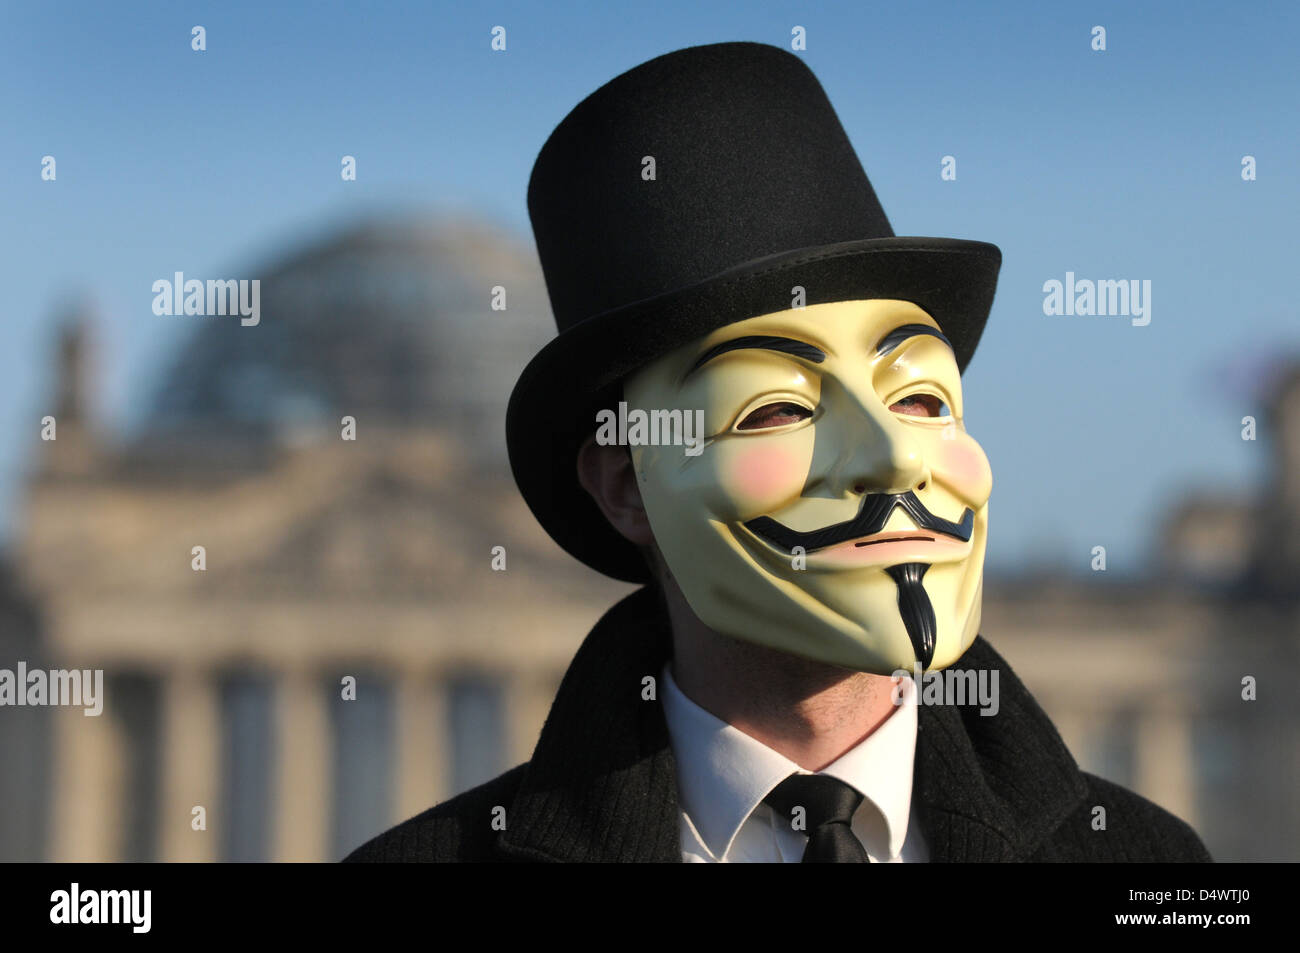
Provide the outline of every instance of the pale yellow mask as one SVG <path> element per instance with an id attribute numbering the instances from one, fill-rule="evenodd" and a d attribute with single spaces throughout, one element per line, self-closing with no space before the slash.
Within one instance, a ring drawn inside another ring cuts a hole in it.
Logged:
<path id="1" fill-rule="evenodd" d="M 625 381 L 624 398 L 629 409 L 703 411 L 703 450 L 669 443 L 631 447 L 640 491 L 657 544 L 691 608 L 705 624 L 722 634 L 858 671 L 887 675 L 900 670 L 941 669 L 955 662 L 978 635 L 991 474 L 986 455 L 964 429 L 960 375 L 954 355 L 931 316 L 911 302 L 877 299 L 820 304 L 733 323 L 648 365 Z"/>

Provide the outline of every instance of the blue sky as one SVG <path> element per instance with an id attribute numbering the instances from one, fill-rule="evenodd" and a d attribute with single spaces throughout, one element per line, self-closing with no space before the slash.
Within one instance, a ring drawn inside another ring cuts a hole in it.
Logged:
<path id="1" fill-rule="evenodd" d="M 794 24 L 807 28 L 806 59 L 828 91 L 898 234 L 976 238 L 1000 245 L 1005 260 L 990 322 L 964 383 L 968 426 L 994 465 L 988 563 L 1004 569 L 1051 563 L 1086 572 L 1090 547 L 1105 544 L 1112 570 L 1135 571 L 1157 556 L 1151 535 L 1163 510 L 1191 489 L 1247 494 L 1266 471 L 1268 443 L 1240 440 L 1240 417 L 1258 411 L 1253 391 L 1279 357 L 1300 353 L 1293 223 L 1300 208 L 1299 5 L 1278 2 L 1239 7 L 1194 3 L 786 4 L 759 1 L 733 4 L 167 3 L 7 4 L 0 13 L 0 259 L 7 296 L 0 314 L 0 528 L 11 528 L 39 417 L 49 411 L 54 315 L 68 293 L 90 291 L 98 303 L 102 414 L 115 427 L 129 426 L 188 325 L 150 312 L 152 280 L 176 271 L 221 276 L 340 223 L 381 211 L 465 209 L 516 231 L 531 245 L 524 195 L 531 164 L 549 132 L 576 102 L 618 73 L 670 49 L 744 39 L 787 45 Z M 1080 277 L 1152 281 L 1152 323 L 1134 328 L 1126 317 L 1045 317 L 1042 284 L 1071 270 Z M 358 156 L 358 181 L 340 182 L 340 155 Z M 957 181 L 940 181 L 941 156 L 957 157 Z M 506 26 L 508 51 L 490 51 L 490 29 Z M 40 181 L 43 155 L 58 159 L 57 182 Z M 1241 156 L 1257 157 L 1258 180 L 1242 182 Z M 207 51 L 190 50 L 190 27 L 207 28 Z M 1090 50 L 1090 29 L 1106 26 L 1107 51 Z"/>

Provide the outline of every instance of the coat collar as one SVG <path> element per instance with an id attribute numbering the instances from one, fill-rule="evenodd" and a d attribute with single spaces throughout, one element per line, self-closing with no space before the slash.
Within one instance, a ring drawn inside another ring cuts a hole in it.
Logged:
<path id="1" fill-rule="evenodd" d="M 671 653 L 671 631 L 661 601 L 652 589 L 641 589 L 612 607 L 588 635 L 565 675 L 507 817 L 507 828 L 498 842 L 502 851 L 518 859 L 581 862 L 677 862 L 681 861 L 676 767 L 658 694 L 658 675 Z M 1049 720 L 1003 660 L 979 637 L 955 667 L 998 671 L 999 712 L 983 717 L 975 706 L 920 705 L 913 801 L 933 862 L 1023 860 L 1075 808 L 1086 791 L 1085 781 Z"/>

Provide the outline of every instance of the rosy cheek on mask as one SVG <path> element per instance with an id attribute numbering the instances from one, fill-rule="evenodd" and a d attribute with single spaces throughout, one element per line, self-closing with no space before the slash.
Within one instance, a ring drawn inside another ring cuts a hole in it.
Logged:
<path id="1" fill-rule="evenodd" d="M 807 479 L 808 463 L 789 450 L 775 447 L 755 447 L 734 454 L 723 466 L 720 475 L 721 488 L 742 510 L 753 508 L 765 509 L 799 494 Z"/>
<path id="2" fill-rule="evenodd" d="M 984 452 L 969 438 L 960 434 L 955 440 L 939 440 L 934 463 L 930 469 L 936 478 L 957 490 L 970 495 L 970 499 L 977 500 L 986 496 L 991 490 L 991 472 Z"/>

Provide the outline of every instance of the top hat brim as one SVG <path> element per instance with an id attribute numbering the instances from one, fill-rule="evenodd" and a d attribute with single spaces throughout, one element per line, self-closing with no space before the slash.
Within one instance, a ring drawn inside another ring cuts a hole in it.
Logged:
<path id="1" fill-rule="evenodd" d="M 790 309 L 793 286 L 804 287 L 807 305 L 862 299 L 899 299 L 915 303 L 935 319 L 954 349 L 959 369 L 964 372 L 980 338 L 993 301 L 1002 256 L 995 244 L 946 238 L 892 237 L 835 243 L 768 256 L 731 269 L 692 286 L 595 315 L 571 327 L 544 347 L 525 368 L 511 395 L 507 411 L 507 441 L 512 471 L 525 501 L 545 530 L 569 553 L 592 568 L 615 579 L 641 583 L 649 581 L 649 572 L 637 548 L 613 529 L 577 479 L 576 454 L 583 441 L 596 429 L 596 411 L 617 408 L 623 378 L 638 368 L 691 341 L 737 321 Z"/>

